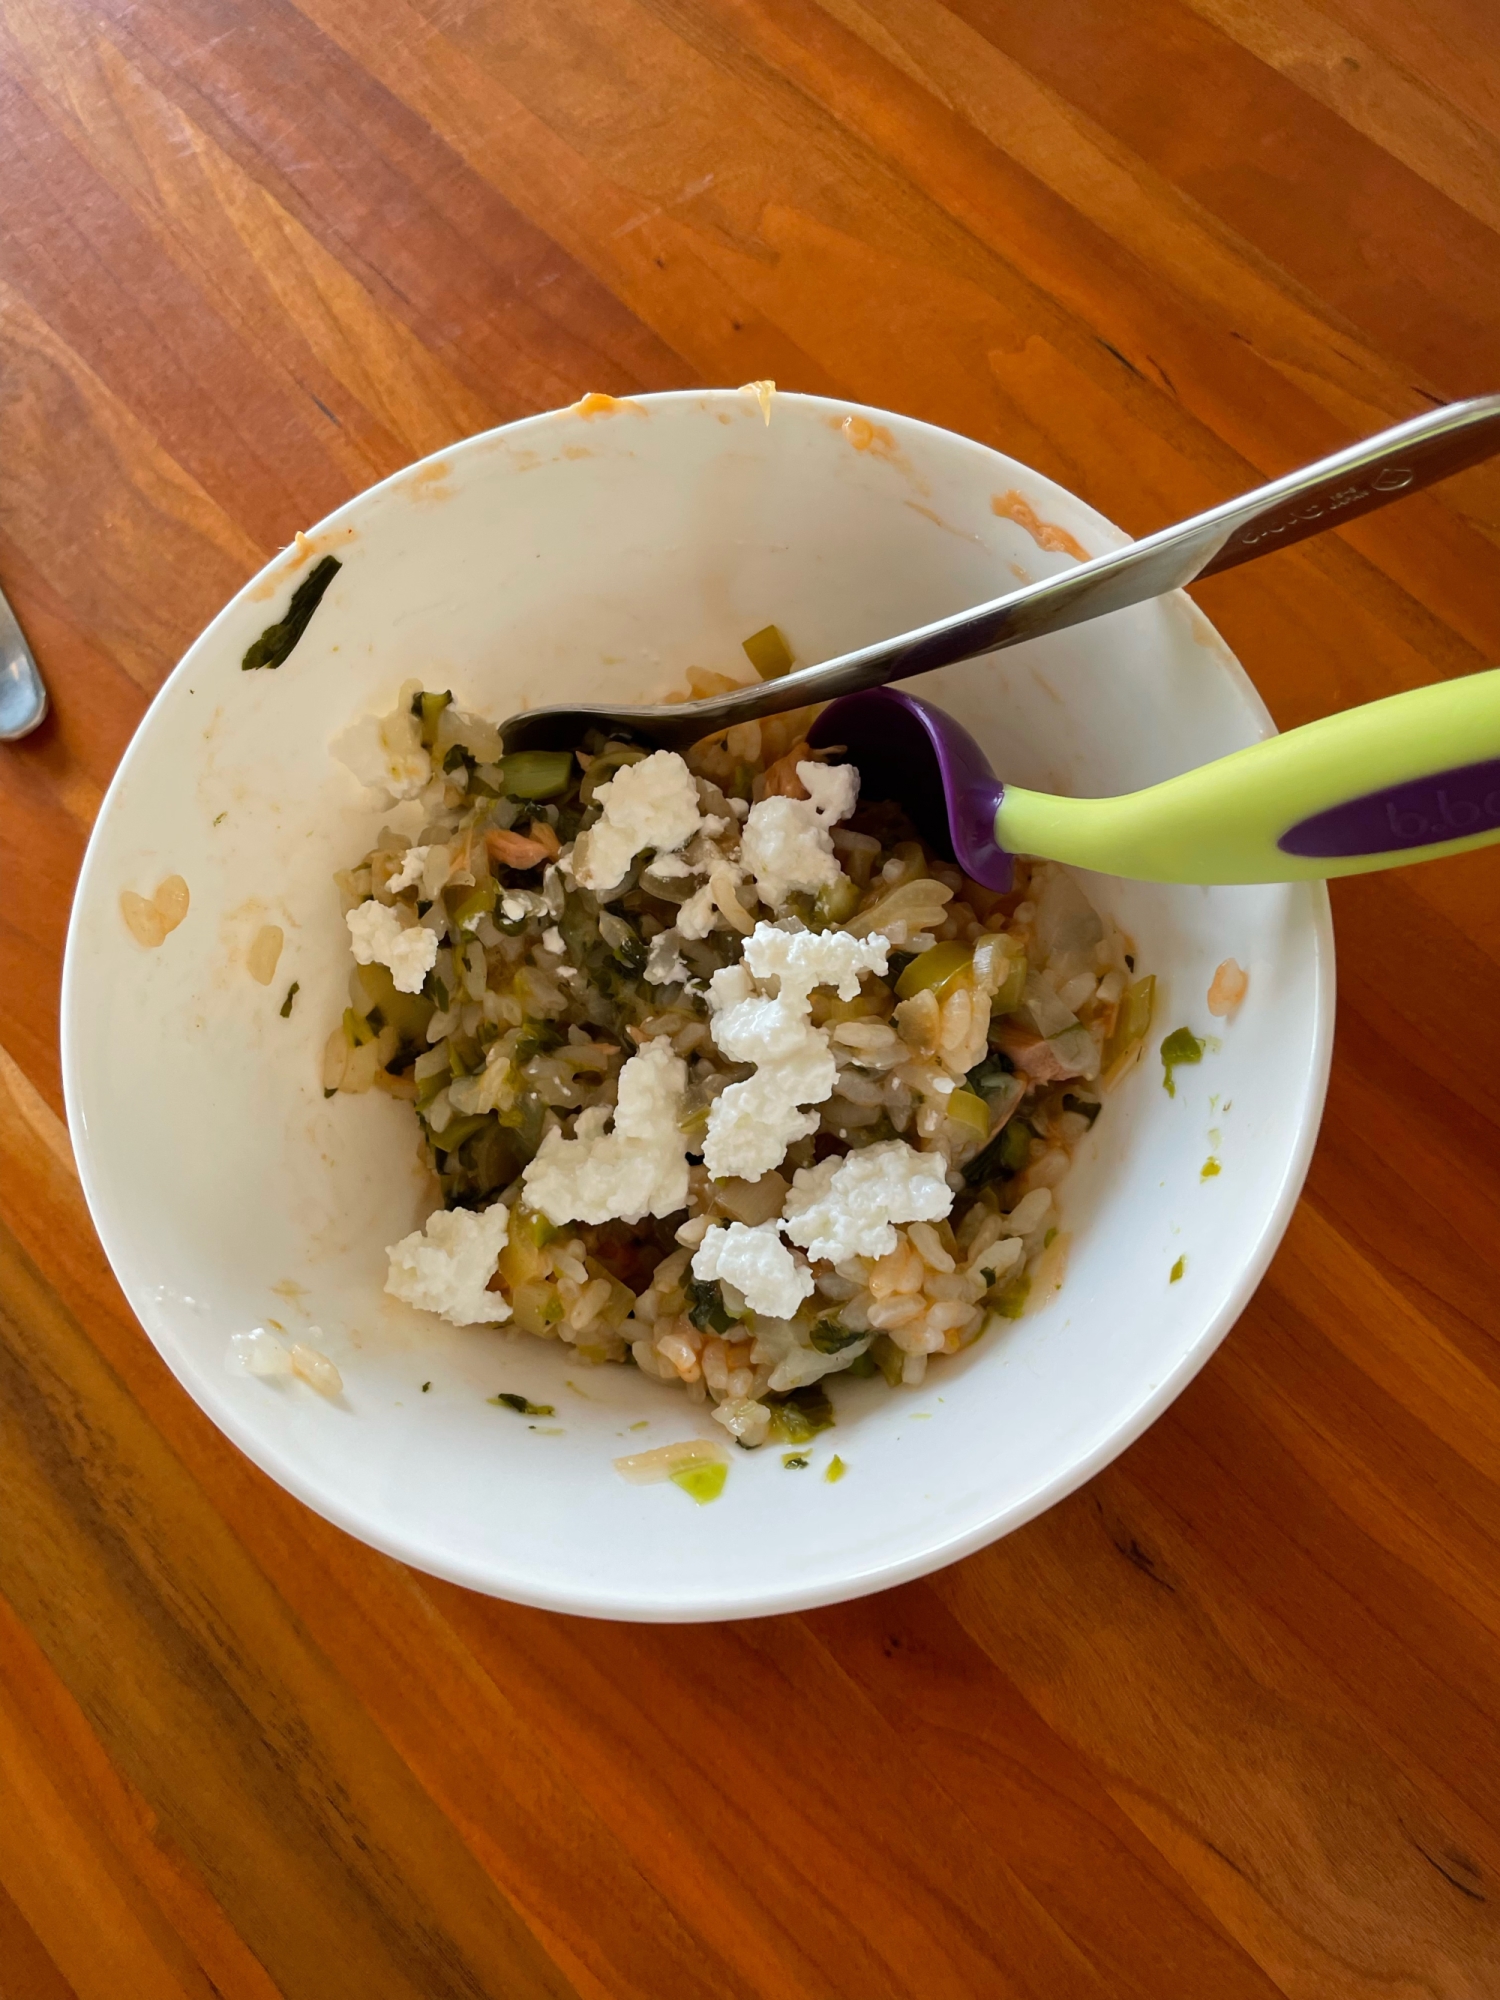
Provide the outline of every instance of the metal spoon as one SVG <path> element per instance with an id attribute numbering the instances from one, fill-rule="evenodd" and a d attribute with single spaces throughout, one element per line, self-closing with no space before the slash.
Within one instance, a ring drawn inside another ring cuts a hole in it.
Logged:
<path id="1" fill-rule="evenodd" d="M 1119 550 L 959 614 L 776 679 L 678 706 L 549 707 L 515 715 L 501 726 L 506 750 L 572 748 L 593 727 L 667 748 L 680 749 L 730 725 L 866 689 L 994 651 L 1141 602 L 1321 533 L 1500 452 L 1500 395 L 1446 405 Z"/>
<path id="2" fill-rule="evenodd" d="M 39 725 L 47 713 L 48 697 L 38 669 L 22 631 L 4 595 L 0 592 L 0 742 L 13 741 L 25 736 Z"/>

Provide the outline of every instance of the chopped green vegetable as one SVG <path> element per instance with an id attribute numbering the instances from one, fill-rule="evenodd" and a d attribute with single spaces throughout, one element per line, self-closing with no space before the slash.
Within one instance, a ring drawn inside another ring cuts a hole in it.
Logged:
<path id="1" fill-rule="evenodd" d="M 1103 1105 L 1097 1100 L 1084 1098 L 1069 1091 L 1062 1097 L 1062 1106 L 1065 1111 L 1084 1117 L 1091 1127 L 1099 1115 Z"/>
<path id="2" fill-rule="evenodd" d="M 1013 1117 L 1001 1130 L 962 1170 L 966 1185 L 976 1188 L 992 1180 L 1010 1178 L 1029 1162 L 1031 1141 L 1035 1134 L 1028 1120 Z"/>
<path id="3" fill-rule="evenodd" d="M 887 1384 L 894 1387 L 901 1383 L 903 1376 L 904 1355 L 902 1351 L 887 1334 L 880 1333 L 872 1342 L 869 1352 Z"/>
<path id="4" fill-rule="evenodd" d="M 503 789 L 507 797 L 525 800 L 544 800 L 559 796 L 570 787 L 574 769 L 572 753 L 567 751 L 520 751 L 504 757 L 501 768 Z"/>
<path id="5" fill-rule="evenodd" d="M 1204 1042 L 1192 1034 L 1191 1030 L 1185 1026 L 1171 1032 L 1161 1043 L 1160 1053 L 1164 1068 L 1163 1086 L 1169 1095 L 1175 1097 L 1176 1091 L 1174 1072 L 1179 1065 L 1201 1063 L 1205 1046 Z"/>
<path id="6" fill-rule="evenodd" d="M 555 1406 L 535 1404 L 519 1394 L 511 1392 L 502 1392 L 486 1400 L 491 1404 L 507 1407 L 519 1414 L 529 1417 L 549 1417 L 555 1415 Z"/>
<path id="7" fill-rule="evenodd" d="M 1200 1171 L 1200 1181 L 1206 1181 L 1220 1175 L 1222 1170 L 1220 1161 L 1211 1155 L 1205 1162 Z"/>
<path id="8" fill-rule="evenodd" d="M 212 823 L 215 826 L 221 824 L 227 816 L 227 810 L 216 815 Z"/>
<path id="9" fill-rule="evenodd" d="M 835 1353 L 865 1337 L 859 1333 L 845 1329 L 837 1320 L 825 1319 L 813 1326 L 809 1336 L 812 1347 L 817 1351 L 827 1354 Z"/>
<path id="10" fill-rule="evenodd" d="M 461 744 L 455 743 L 449 749 L 442 761 L 442 768 L 445 773 L 453 773 L 461 768 L 472 771 L 476 764 L 473 754 Z"/>
<path id="11" fill-rule="evenodd" d="M 993 1310 L 1003 1318 L 1015 1320 L 1022 1316 L 1030 1291 L 1030 1279 L 1024 1275 L 1011 1281 L 1000 1293 L 993 1303 Z"/>
<path id="12" fill-rule="evenodd" d="M 875 1357 L 871 1351 L 867 1350 L 855 1358 L 843 1372 L 849 1376 L 863 1379 L 873 1377 L 879 1370 Z"/>
<path id="13" fill-rule="evenodd" d="M 423 747 L 430 752 L 435 748 L 437 728 L 441 714 L 452 702 L 452 691 L 437 693 L 422 691 L 412 701 L 412 713 L 419 718 L 421 726 L 421 740 Z"/>
<path id="14" fill-rule="evenodd" d="M 793 1452 L 782 1455 L 782 1465 L 788 1469 L 806 1469 L 811 1462 L 806 1454 Z"/>
<path id="15" fill-rule="evenodd" d="M 751 635 L 742 642 L 742 648 L 762 680 L 771 680 L 783 677 L 792 669 L 794 662 L 792 653 L 784 637 L 776 625 L 770 624 Z"/>
<path id="16" fill-rule="evenodd" d="M 1029 965 L 1024 951 L 1017 950 L 1015 956 L 1010 959 L 1005 982 L 992 997 L 991 1006 L 993 1018 L 998 1019 L 1018 1009 L 1024 999 Z"/>
<path id="17" fill-rule="evenodd" d="M 821 930 L 843 924 L 853 915 L 861 899 L 861 891 L 848 875 L 840 873 L 832 883 L 824 885 L 817 893 L 812 910 L 812 927 Z"/>
<path id="18" fill-rule="evenodd" d="M 295 998 L 300 988 L 300 982 L 294 980 L 290 986 L 279 1010 L 280 1017 L 284 1019 L 291 1015 Z"/>
<path id="19" fill-rule="evenodd" d="M 978 1064 L 968 1072 L 965 1081 L 967 1089 L 984 1098 L 1006 1084 L 1014 1072 L 1014 1067 L 1009 1058 L 996 1050 L 990 1050 Z"/>
<path id="20" fill-rule="evenodd" d="M 490 1127 L 492 1123 L 492 1114 L 479 1113 L 466 1116 L 453 1116 L 441 1133 L 431 1133 L 431 1140 L 435 1148 L 445 1153 L 455 1152 L 476 1134 Z"/>
<path id="21" fill-rule="evenodd" d="M 793 1445 L 806 1444 L 819 1432 L 835 1425 L 834 1411 L 825 1388 L 820 1381 L 795 1389 L 770 1404 L 771 1416 L 769 1435 L 771 1439 Z"/>
<path id="22" fill-rule="evenodd" d="M 684 1284 L 684 1291 L 689 1303 L 688 1316 L 691 1322 L 700 1332 L 722 1334 L 732 1330 L 735 1323 L 725 1307 L 721 1289 L 717 1280 L 704 1281 L 690 1276 Z"/>
<path id="23" fill-rule="evenodd" d="M 967 1126 L 982 1139 L 988 1135 L 990 1118 L 989 1107 L 983 1098 L 966 1089 L 958 1089 L 951 1092 L 946 1101 L 945 1109 L 947 1117 Z"/>
<path id="24" fill-rule="evenodd" d="M 848 1469 L 846 1464 L 836 1453 L 831 1459 L 825 1471 L 824 1478 L 826 1483 L 836 1483 L 844 1477 Z"/>
<path id="25" fill-rule="evenodd" d="M 1114 1030 L 1105 1046 L 1101 1059 L 1103 1072 L 1106 1076 L 1134 1050 L 1148 1032 L 1154 1007 L 1155 980 L 1153 975 L 1147 975 L 1129 986 L 1121 1000 Z"/>
<path id="26" fill-rule="evenodd" d="M 460 886 L 444 890 L 444 900 L 454 927 L 460 931 L 473 929 L 481 917 L 491 913 L 495 906 L 499 885 L 492 875 L 469 887 Z"/>
<path id="27" fill-rule="evenodd" d="M 421 1386 L 421 1393 L 429 1393 L 433 1384 L 430 1380 L 425 1382 Z"/>
<path id="28" fill-rule="evenodd" d="M 1169 1284 L 1175 1284 L 1181 1280 L 1185 1271 L 1185 1255 L 1180 1255 L 1171 1268 L 1169 1279 Z"/>
<path id="29" fill-rule="evenodd" d="M 349 1007 L 344 1010 L 343 1027 L 346 1039 L 352 1047 L 360 1047 L 376 1038 L 378 1030 L 368 1018 Z"/>
<path id="30" fill-rule="evenodd" d="M 680 1467 L 669 1474 L 670 1480 L 701 1506 L 720 1497 L 726 1483 L 728 1468 L 725 1463 L 701 1463 Z"/>
<path id="31" fill-rule="evenodd" d="M 908 999 L 925 990 L 931 990 L 940 1000 L 953 984 L 968 971 L 972 964 L 973 954 L 969 946 L 952 941 L 935 944 L 912 960 L 900 973 L 895 989 L 900 999 Z"/>
<path id="32" fill-rule="evenodd" d="M 283 665 L 300 640 L 330 583 L 342 564 L 329 554 L 321 559 L 293 593 L 287 612 L 282 619 L 266 627 L 242 657 L 242 670 L 275 669 Z"/>

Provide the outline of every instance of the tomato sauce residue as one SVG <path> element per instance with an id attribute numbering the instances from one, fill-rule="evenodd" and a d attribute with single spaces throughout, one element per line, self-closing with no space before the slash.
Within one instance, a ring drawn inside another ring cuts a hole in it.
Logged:
<path id="1" fill-rule="evenodd" d="M 610 416 L 623 411 L 628 411 L 644 416 L 646 412 L 640 403 L 629 399 L 618 399 L 602 392 L 588 392 L 572 407 L 574 412 L 587 419 L 603 416 Z"/>
<path id="2" fill-rule="evenodd" d="M 852 414 L 842 419 L 831 419 L 833 427 L 840 430 L 854 449 L 859 452 L 872 452 L 876 457 L 896 462 L 900 455 L 888 428 L 873 423 L 863 417 Z"/>
<path id="3" fill-rule="evenodd" d="M 314 537 L 300 530 L 296 531 L 289 553 L 290 559 L 278 565 L 247 592 L 250 599 L 256 601 L 271 597 L 279 590 L 285 578 L 297 572 L 313 557 L 354 542 L 358 532 L 351 524 L 339 528 L 325 530 Z"/>
<path id="4" fill-rule="evenodd" d="M 407 491 L 412 500 L 419 503 L 440 501 L 452 497 L 452 489 L 444 485 L 450 474 L 450 467 L 445 460 L 437 460 L 418 469 L 406 483 Z"/>
<path id="5" fill-rule="evenodd" d="M 1028 533 L 1039 548 L 1048 551 L 1067 553 L 1080 561 L 1090 561 L 1089 553 L 1070 532 L 1056 525 L 1042 521 L 1031 506 L 1017 490 L 1010 490 L 1002 495 L 993 495 L 991 503 L 993 513 L 998 517 L 1010 519 Z"/>

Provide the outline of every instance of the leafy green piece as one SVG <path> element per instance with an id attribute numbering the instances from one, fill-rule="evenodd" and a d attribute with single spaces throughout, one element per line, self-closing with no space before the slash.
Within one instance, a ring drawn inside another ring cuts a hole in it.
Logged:
<path id="1" fill-rule="evenodd" d="M 669 1474 L 670 1480 L 701 1506 L 720 1497 L 727 1479 L 728 1467 L 723 1463 L 701 1463 L 681 1467 Z"/>
<path id="2" fill-rule="evenodd" d="M 284 1019 L 289 1018 L 292 1012 L 294 1000 L 300 988 L 300 982 L 294 980 L 290 986 L 279 1010 L 280 1017 Z"/>
<path id="3" fill-rule="evenodd" d="M 826 1354 L 835 1353 L 865 1337 L 860 1333 L 848 1330 L 835 1319 L 820 1320 L 812 1329 L 809 1336 L 811 1344 L 816 1351 Z"/>
<path id="4" fill-rule="evenodd" d="M 462 767 L 472 773 L 477 761 L 471 752 L 462 744 L 456 743 L 451 745 L 442 762 L 443 772 L 452 774 Z"/>
<path id="5" fill-rule="evenodd" d="M 836 1483 L 844 1477 L 848 1469 L 847 1465 L 836 1453 L 831 1459 L 825 1471 L 824 1478 L 826 1483 Z"/>
<path id="6" fill-rule="evenodd" d="M 1185 1272 L 1185 1255 L 1180 1255 L 1171 1268 L 1169 1279 L 1169 1284 L 1175 1284 L 1181 1280 Z"/>
<path id="7" fill-rule="evenodd" d="M 1003 1085 L 1008 1077 L 1014 1073 L 1014 1066 L 1010 1059 L 998 1050 L 991 1049 L 967 1075 L 965 1080 L 967 1089 L 980 1096 L 987 1096 Z"/>
<path id="8" fill-rule="evenodd" d="M 555 1415 L 555 1406 L 535 1404 L 523 1396 L 512 1392 L 503 1392 L 485 1400 L 493 1405 L 504 1406 L 526 1417 L 550 1417 Z"/>
<path id="9" fill-rule="evenodd" d="M 1163 1041 L 1159 1049 L 1164 1069 L 1163 1086 L 1170 1097 L 1176 1095 L 1174 1070 L 1181 1065 L 1193 1065 L 1201 1062 L 1206 1044 L 1185 1026 L 1171 1032 Z"/>
<path id="10" fill-rule="evenodd" d="M 782 1458 L 782 1463 L 785 1469 L 806 1469 L 811 1462 L 806 1454 L 793 1452 L 784 1454 Z"/>
<path id="11" fill-rule="evenodd" d="M 433 1383 L 429 1380 L 421 1384 L 421 1392 L 426 1393 L 430 1392 Z"/>
<path id="12" fill-rule="evenodd" d="M 704 1281 L 688 1276 L 684 1286 L 690 1322 L 701 1332 L 721 1335 L 731 1330 L 736 1324 L 724 1306 L 722 1290 L 717 1280 Z"/>
<path id="13" fill-rule="evenodd" d="M 844 1372 L 849 1376 L 859 1378 L 871 1378 L 879 1371 L 875 1356 L 869 1349 L 855 1358 Z"/>
<path id="14" fill-rule="evenodd" d="M 452 1117 L 441 1132 L 430 1133 L 431 1142 L 436 1149 L 445 1153 L 453 1152 L 492 1123 L 492 1113 L 478 1113 L 472 1115 Z"/>
<path id="15" fill-rule="evenodd" d="M 293 593 L 286 613 L 282 619 L 266 627 L 242 657 L 242 670 L 275 669 L 283 665 L 300 640 L 334 576 L 342 566 L 337 559 L 329 554 L 320 560 Z"/>
<path id="16" fill-rule="evenodd" d="M 771 1416 L 769 1435 L 771 1439 L 796 1446 L 807 1443 L 822 1430 L 833 1427 L 835 1420 L 834 1410 L 825 1387 L 819 1382 L 798 1387 L 770 1404 Z"/>

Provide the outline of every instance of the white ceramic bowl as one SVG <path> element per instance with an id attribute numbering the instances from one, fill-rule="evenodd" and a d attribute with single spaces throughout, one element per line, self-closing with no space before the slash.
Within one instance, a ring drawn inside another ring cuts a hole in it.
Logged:
<path id="1" fill-rule="evenodd" d="M 736 661 L 742 637 L 774 619 L 807 661 L 922 623 L 1069 563 L 1017 521 L 1008 493 L 1094 554 L 1125 537 L 1049 480 L 975 442 L 885 413 L 781 395 L 767 427 L 750 395 L 688 392 L 540 416 L 468 441 L 356 498 L 310 535 L 344 565 L 292 659 L 277 672 L 242 673 L 240 656 L 306 571 L 309 549 L 285 551 L 219 615 L 162 688 L 114 780 L 90 845 L 72 919 L 64 985 L 64 1064 L 69 1115 L 86 1192 L 108 1256 L 142 1324 L 191 1396 L 260 1467 L 324 1516 L 396 1557 L 460 1583 L 534 1605 L 626 1619 L 700 1619 L 789 1610 L 848 1597 L 924 1573 L 1020 1525 L 1107 1463 L 1180 1392 L 1242 1310 L 1281 1236 L 1304 1176 L 1322 1106 L 1332 1030 L 1333 946 L 1322 886 L 1166 889 L 1092 878 L 1090 891 L 1133 935 L 1160 995 L 1149 1055 L 1109 1102 L 1063 1191 L 1074 1248 L 1065 1288 L 1047 1308 L 931 1370 L 919 1391 L 840 1380 L 838 1429 L 819 1440 L 811 1471 L 787 1472 L 776 1449 L 735 1457 L 722 1499 L 700 1508 L 672 1484 L 635 1489 L 611 1470 L 616 1454 L 716 1428 L 677 1391 L 498 1330 L 453 1330 L 384 1296 L 385 1246 L 419 1223 L 428 1205 L 409 1107 L 376 1094 L 323 1101 L 319 1051 L 345 1000 L 349 948 L 331 873 L 366 851 L 382 811 L 328 755 L 329 740 L 413 675 L 498 718 L 528 703 L 665 693 L 689 665 Z M 933 677 L 920 689 L 961 717 L 1015 782 L 1087 794 L 1145 785 L 1271 732 L 1256 691 L 1198 610 L 1173 597 Z M 228 1337 L 273 1316 L 295 1334 L 314 1322 L 345 1376 L 342 1400 L 229 1372 Z M 176 872 L 191 885 L 191 914 L 159 950 L 142 950 L 123 924 L 118 899 Z M 1155 1044 L 1182 1022 L 1220 1043 L 1166 1095 Z M 1205 1011 L 1213 968 L 1231 954 L 1251 971 L 1249 999 L 1228 1028 Z M 269 920 L 288 938 L 272 988 L 247 975 L 248 940 Z M 556 1405 L 556 1425 L 538 1429 L 484 1400 L 503 1389 Z M 849 1468 L 840 1484 L 821 1477 L 835 1446 Z M 301 982 L 290 1019 L 278 1011 L 290 980 Z"/>

